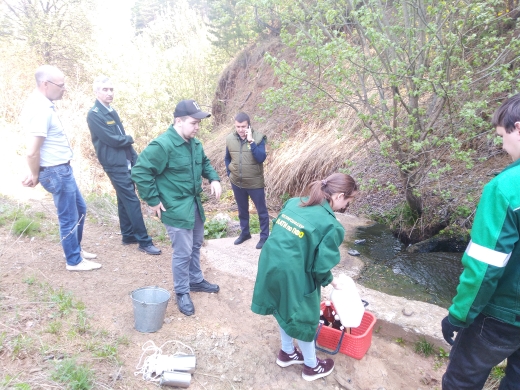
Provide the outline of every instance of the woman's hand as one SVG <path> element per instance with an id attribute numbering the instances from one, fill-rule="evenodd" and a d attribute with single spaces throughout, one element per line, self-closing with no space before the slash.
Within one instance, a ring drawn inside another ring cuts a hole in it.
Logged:
<path id="1" fill-rule="evenodd" d="M 341 288 L 341 286 L 339 282 L 338 278 L 334 277 L 332 281 L 331 280 L 331 285 L 332 285 L 334 289 L 338 289 L 339 291 Z"/>

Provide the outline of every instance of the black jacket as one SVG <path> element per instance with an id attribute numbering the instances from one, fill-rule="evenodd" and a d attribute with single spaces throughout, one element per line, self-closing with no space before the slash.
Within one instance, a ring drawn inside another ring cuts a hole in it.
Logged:
<path id="1" fill-rule="evenodd" d="M 127 160 L 131 161 L 131 166 L 135 165 L 137 158 L 137 154 L 132 146 L 134 140 L 130 135 L 126 135 L 124 128 L 118 115 L 115 110 L 110 111 L 96 99 L 95 105 L 89 111 L 87 117 L 88 126 L 91 133 L 92 141 L 99 161 L 106 172 L 124 172 L 128 171 L 128 165 Z"/>

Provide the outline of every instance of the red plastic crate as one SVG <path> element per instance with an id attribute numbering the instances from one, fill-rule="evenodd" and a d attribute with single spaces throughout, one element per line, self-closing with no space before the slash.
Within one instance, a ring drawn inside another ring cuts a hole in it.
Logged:
<path id="1" fill-rule="evenodd" d="M 345 332 L 339 350 L 339 352 L 359 360 L 365 355 L 371 344 L 373 328 L 376 322 L 376 318 L 372 313 L 365 311 L 360 325 L 355 328 L 351 328 L 351 333 L 349 334 Z M 322 326 L 315 341 L 317 347 L 323 347 L 332 351 L 336 350 L 341 337 L 342 332 L 328 326 Z M 321 306 L 322 311 L 325 305 L 322 301 Z"/>

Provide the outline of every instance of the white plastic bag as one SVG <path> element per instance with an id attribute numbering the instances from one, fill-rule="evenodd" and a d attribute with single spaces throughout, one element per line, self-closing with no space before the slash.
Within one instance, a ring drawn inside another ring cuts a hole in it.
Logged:
<path id="1" fill-rule="evenodd" d="M 364 305 L 360 297 L 356 286 L 353 279 L 342 273 L 338 278 L 338 289 L 333 288 L 330 294 L 330 299 L 334 306 L 336 313 L 339 315 L 341 323 L 345 328 L 353 328 L 358 327 L 361 323 L 365 309 Z"/>

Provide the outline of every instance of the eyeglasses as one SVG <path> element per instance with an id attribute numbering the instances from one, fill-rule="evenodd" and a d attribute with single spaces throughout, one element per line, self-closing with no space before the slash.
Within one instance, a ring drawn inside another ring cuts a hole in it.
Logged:
<path id="1" fill-rule="evenodd" d="M 46 80 L 47 82 L 52 84 L 62 89 L 64 89 L 65 85 L 65 83 L 61 84 L 62 85 L 58 84 L 57 84 L 49 80 Z"/>

